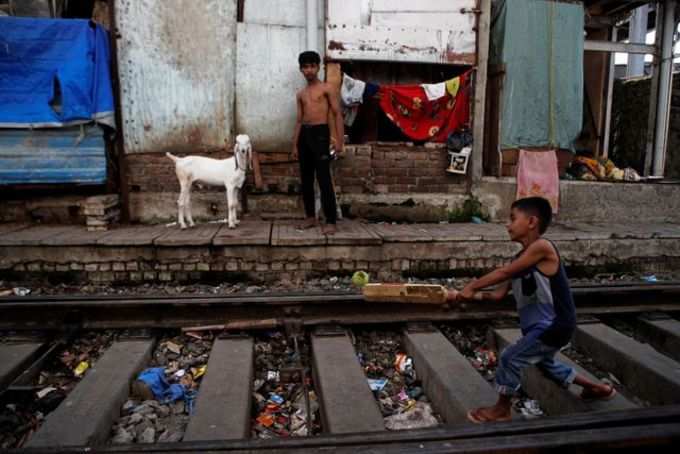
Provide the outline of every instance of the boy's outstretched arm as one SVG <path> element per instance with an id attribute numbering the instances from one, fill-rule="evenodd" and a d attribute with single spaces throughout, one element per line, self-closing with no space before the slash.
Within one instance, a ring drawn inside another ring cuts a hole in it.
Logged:
<path id="1" fill-rule="evenodd" d="M 472 299 L 475 293 L 482 289 L 505 281 L 509 281 L 512 277 L 524 270 L 536 265 L 540 262 L 551 256 L 553 250 L 547 240 L 539 239 L 528 246 L 519 257 L 514 260 L 509 264 L 495 270 L 468 284 L 460 293 L 461 299 Z"/>
<path id="2" fill-rule="evenodd" d="M 509 280 L 504 282 L 492 290 L 488 291 L 476 291 L 471 298 L 466 298 L 469 300 L 480 300 L 501 301 L 509 292 L 511 283 Z M 462 297 L 462 293 L 452 289 L 448 290 L 447 300 L 450 302 L 458 301 L 467 299 Z"/>

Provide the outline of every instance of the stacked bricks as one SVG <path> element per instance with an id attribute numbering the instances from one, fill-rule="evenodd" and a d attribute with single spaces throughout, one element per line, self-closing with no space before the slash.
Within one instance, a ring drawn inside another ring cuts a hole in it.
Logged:
<path id="1" fill-rule="evenodd" d="M 118 223 L 120 217 L 119 196 L 116 194 L 110 194 L 108 195 L 93 196 L 88 198 L 82 203 L 81 208 L 83 215 L 85 216 L 87 229 L 89 231 L 107 231 L 110 224 Z"/>

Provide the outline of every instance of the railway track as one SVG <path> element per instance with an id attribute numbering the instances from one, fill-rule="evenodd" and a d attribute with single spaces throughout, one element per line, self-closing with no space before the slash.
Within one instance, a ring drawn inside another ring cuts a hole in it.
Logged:
<path id="1" fill-rule="evenodd" d="M 452 333 L 464 333 L 472 326 L 487 333 L 483 348 L 498 351 L 519 336 L 512 306 L 471 304 L 461 309 L 397 304 L 367 305 L 358 294 L 298 294 L 168 297 L 93 297 L 3 298 L 0 304 L 0 329 L 5 333 L 0 344 L 0 402 L 4 408 L 34 408 L 47 384 L 40 382 L 41 372 L 73 343 L 88 343 L 86 333 L 107 330 L 100 351 L 90 359 L 90 367 L 22 438 L 20 452 L 251 452 L 263 450 L 283 452 L 314 452 L 331 449 L 336 452 L 541 452 L 549 450 L 596 452 L 611 450 L 637 452 L 644 447 L 670 447 L 680 439 L 680 287 L 678 283 L 648 285 L 634 284 L 574 288 L 580 321 L 571 346 L 562 357 L 588 376 L 611 377 L 620 392 L 613 400 L 593 402 L 580 400 L 578 386 L 562 390 L 533 368 L 524 376 L 523 389 L 550 416 L 527 420 L 518 412 L 511 422 L 478 426 L 467 423 L 464 415 L 469 408 L 494 403 L 495 393 L 469 353 L 480 346 L 462 346 Z M 158 424 L 149 426 L 157 433 L 150 444 L 131 443 L 111 444 L 124 421 L 134 430 L 130 420 L 147 420 L 131 416 L 141 407 L 130 404 L 130 384 L 143 368 L 185 361 L 186 357 L 168 352 L 186 340 L 183 355 L 194 341 L 201 345 L 183 369 L 196 371 L 203 359 L 208 362 L 194 401 L 181 408 L 182 429 L 167 443 L 158 442 Z M 388 431 L 390 416 L 412 411 L 421 402 L 430 405 L 436 417 L 432 427 L 401 431 Z M 392 363 L 396 351 L 412 358 L 414 375 L 403 384 L 407 374 Z M 378 372 L 388 377 L 388 391 L 371 390 L 367 384 Z M 389 345 L 389 363 L 370 356 Z M 276 409 L 287 405 L 297 412 L 297 427 L 290 416 Z M 0 415 L 0 435 L 8 423 Z M 287 395 L 291 403 L 276 400 Z"/>

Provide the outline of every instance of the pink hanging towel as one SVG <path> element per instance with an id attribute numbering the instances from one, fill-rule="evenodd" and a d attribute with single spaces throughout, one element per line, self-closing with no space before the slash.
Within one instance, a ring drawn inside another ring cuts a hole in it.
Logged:
<path id="1" fill-rule="evenodd" d="M 547 199 L 550 203 L 554 214 L 558 213 L 559 193 L 559 180 L 558 165 L 555 150 L 535 151 L 520 150 L 517 174 L 517 188 L 516 199 L 538 196 Z"/>

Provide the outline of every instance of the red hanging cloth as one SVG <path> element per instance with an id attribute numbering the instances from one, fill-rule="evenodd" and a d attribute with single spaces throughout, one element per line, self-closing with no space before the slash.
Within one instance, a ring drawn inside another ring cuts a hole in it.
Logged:
<path id="1" fill-rule="evenodd" d="M 460 82 L 458 90 L 455 96 L 451 96 L 448 91 L 444 97 L 429 102 L 425 92 L 421 85 L 397 85 L 380 87 L 380 105 L 387 116 L 405 135 L 414 140 L 419 141 L 445 142 L 449 134 L 469 125 L 470 107 L 470 80 L 471 70 L 459 76 Z"/>

